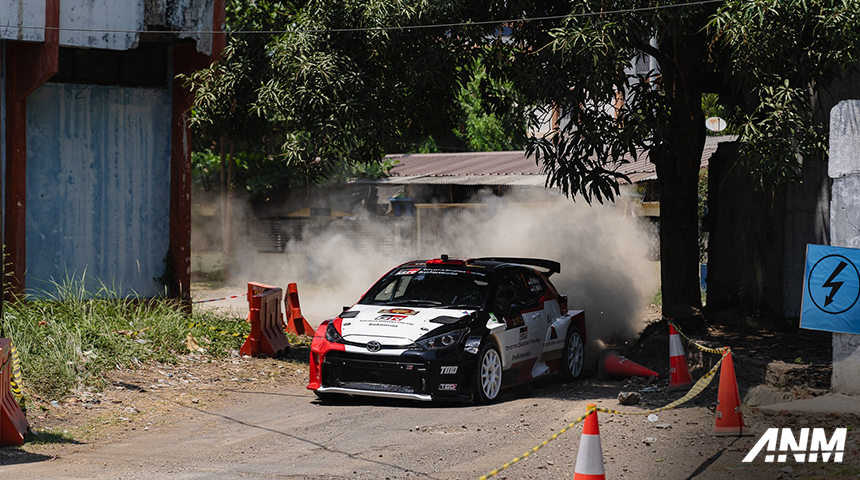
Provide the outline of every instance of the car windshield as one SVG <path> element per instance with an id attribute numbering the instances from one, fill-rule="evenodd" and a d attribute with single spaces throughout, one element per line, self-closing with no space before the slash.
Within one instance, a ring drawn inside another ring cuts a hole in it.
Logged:
<path id="1" fill-rule="evenodd" d="M 438 268 L 418 267 L 420 268 L 403 268 L 377 282 L 358 303 L 373 305 L 401 305 L 424 306 L 442 308 L 480 308 L 484 303 L 488 291 L 489 275 L 484 272 Z"/>

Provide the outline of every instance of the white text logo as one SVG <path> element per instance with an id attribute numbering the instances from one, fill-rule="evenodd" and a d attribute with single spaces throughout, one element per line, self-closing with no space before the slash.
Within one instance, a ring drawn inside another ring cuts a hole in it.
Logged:
<path id="1" fill-rule="evenodd" d="M 842 462 L 848 428 L 836 428 L 828 442 L 824 428 L 812 428 L 811 442 L 809 436 L 810 428 L 802 428 L 798 437 L 794 436 L 791 428 L 780 429 L 776 428 L 769 428 L 743 460 L 743 462 L 752 462 L 761 450 L 766 446 L 766 451 L 777 453 L 779 455 L 769 454 L 764 457 L 764 462 L 773 462 L 776 456 L 776 462 L 787 462 L 788 452 L 792 452 L 796 462 L 817 462 L 820 452 L 822 462 L 829 462 L 832 454 L 833 462 Z"/>

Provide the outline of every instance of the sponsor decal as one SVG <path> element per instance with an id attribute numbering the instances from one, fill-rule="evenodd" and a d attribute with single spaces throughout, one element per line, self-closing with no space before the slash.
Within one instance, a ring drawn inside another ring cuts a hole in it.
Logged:
<path id="1" fill-rule="evenodd" d="M 787 461 L 789 451 L 793 453 L 794 460 L 799 463 L 808 462 L 812 463 L 818 462 L 819 454 L 822 462 L 828 462 L 832 458 L 834 463 L 842 463 L 847 434 L 847 428 L 836 428 L 828 441 L 825 429 L 821 428 L 813 428 L 810 442 L 810 428 L 801 428 L 798 436 L 796 438 L 791 428 L 769 428 L 761 437 L 742 461 L 752 463 L 763 448 L 768 453 L 764 457 L 764 461 L 769 463 L 776 462 L 782 463 Z"/>
<path id="2" fill-rule="evenodd" d="M 528 278 L 527 282 L 531 292 L 534 293 L 540 292 L 542 288 L 539 280 L 535 277 L 528 277 Z"/>
<path id="3" fill-rule="evenodd" d="M 456 391 L 457 389 L 457 384 L 451 383 L 446 383 L 444 384 L 440 384 L 438 388 L 440 392 L 441 391 Z"/>
<path id="4" fill-rule="evenodd" d="M 446 375 L 456 374 L 458 370 L 458 366 L 441 366 L 440 371 L 441 374 Z"/>
<path id="5" fill-rule="evenodd" d="M 521 327 L 519 333 L 519 338 L 520 340 L 524 340 L 528 338 L 528 327 Z"/>
<path id="6" fill-rule="evenodd" d="M 526 351 L 526 352 L 517 353 L 512 356 L 512 360 L 514 361 L 530 357 L 530 352 Z"/>
<path id="7" fill-rule="evenodd" d="M 402 309 L 395 308 L 391 309 L 385 309 L 378 312 L 380 314 L 403 315 L 415 315 L 419 313 L 418 311 L 410 309 Z"/>
<path id="8" fill-rule="evenodd" d="M 397 275 L 413 275 L 417 273 L 422 269 L 418 268 L 414 268 L 412 269 L 407 269 L 401 270 L 397 272 Z"/>
<path id="9" fill-rule="evenodd" d="M 494 313 L 489 313 L 489 317 L 491 321 L 499 323 L 500 321 L 495 315 Z"/>
<path id="10" fill-rule="evenodd" d="M 377 317 L 372 321 L 387 321 L 398 322 L 403 320 L 407 318 L 407 316 L 405 315 L 381 315 Z"/>
<path id="11" fill-rule="evenodd" d="M 505 350 L 509 351 L 522 348 L 534 344 L 540 343 L 540 339 L 536 338 L 531 339 L 526 339 L 522 340 L 515 344 L 506 345 Z"/>

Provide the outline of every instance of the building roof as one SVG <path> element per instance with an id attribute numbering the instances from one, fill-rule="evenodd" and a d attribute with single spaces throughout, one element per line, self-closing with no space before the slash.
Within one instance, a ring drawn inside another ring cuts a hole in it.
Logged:
<path id="1" fill-rule="evenodd" d="M 390 155 L 385 158 L 398 160 L 399 164 L 392 169 L 388 178 L 374 181 L 379 184 L 402 185 L 410 184 L 495 186 L 500 185 L 545 186 L 546 175 L 533 158 L 527 158 L 524 151 L 505 151 L 503 152 L 470 152 Z M 618 171 L 626 174 L 633 183 L 656 179 L 655 166 L 643 154 L 638 159 L 620 165 Z M 708 160 L 715 151 L 719 142 L 731 141 L 737 138 L 732 136 L 707 137 L 702 157 L 702 167 L 707 168 Z"/>

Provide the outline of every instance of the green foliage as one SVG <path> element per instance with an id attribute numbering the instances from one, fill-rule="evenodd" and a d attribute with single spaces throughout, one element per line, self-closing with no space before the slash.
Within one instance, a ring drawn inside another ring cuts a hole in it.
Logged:
<path id="1" fill-rule="evenodd" d="M 385 159 L 376 162 L 353 164 L 355 163 L 342 162 L 335 164 L 330 173 L 327 174 L 326 180 L 320 183 L 324 185 L 329 184 L 340 185 L 355 179 L 368 179 L 373 180 L 387 177 L 391 169 L 395 167 L 399 162 L 399 160 L 393 159 Z"/>
<path id="2" fill-rule="evenodd" d="M 523 149 L 526 129 L 526 116 L 521 103 L 516 100 L 516 93 L 512 82 L 490 77 L 481 59 L 477 59 L 471 67 L 472 76 L 459 92 L 458 101 L 464 113 L 464 128 L 456 133 L 462 140 L 467 142 L 472 151 L 502 151 Z"/>
<path id="3" fill-rule="evenodd" d="M 379 175 L 371 171 L 386 169 L 378 162 L 386 151 L 409 151 L 409 139 L 421 139 L 440 132 L 450 132 L 461 114 L 456 99 L 461 85 L 466 81 L 475 38 L 480 38 L 483 29 L 383 29 L 364 31 L 355 29 L 404 25 L 435 25 L 470 14 L 465 2 L 393 2 L 378 0 L 358 0 L 347 2 L 228 2 L 228 26 L 232 29 L 288 31 L 278 35 L 231 35 L 221 60 L 209 68 L 184 78 L 194 93 L 193 121 L 206 138 L 235 140 L 236 152 L 248 152 L 248 167 L 237 172 L 253 195 L 263 196 L 268 190 L 310 185 L 332 175 L 342 175 L 351 168 L 344 164 L 368 164 L 368 171 L 360 174 Z"/>
<path id="4" fill-rule="evenodd" d="M 46 400 L 61 399 L 74 389 L 101 388 L 105 386 L 105 372 L 117 368 L 135 368 L 142 363 L 150 361 L 173 362 L 178 354 L 186 352 L 184 342 L 187 334 L 206 335 L 203 329 L 192 330 L 190 326 L 195 319 L 187 316 L 176 302 L 169 300 L 152 300 L 121 298 L 105 287 L 96 292 L 87 292 L 84 287 L 85 279 L 71 279 L 56 287 L 56 294 L 45 293 L 45 299 L 25 302 L 6 302 L 0 325 L 2 336 L 11 338 L 19 353 L 27 395 L 33 395 Z M 233 337 L 217 338 L 213 335 L 211 344 L 201 343 L 209 355 L 220 356 L 239 346 L 242 339 Z M 247 333 L 247 323 L 240 321 L 229 321 L 225 319 L 219 324 L 234 331 Z M 207 316 L 206 321 L 212 323 L 212 319 Z"/>
<path id="5" fill-rule="evenodd" d="M 793 180 L 799 177 L 799 158 L 824 158 L 827 150 L 827 126 L 816 121 L 811 108 L 814 96 L 827 88 L 828 84 L 853 67 L 860 57 L 860 2 L 839 0 L 730 0 L 710 20 L 708 27 L 713 36 L 713 47 L 723 49 L 727 62 L 727 74 L 733 78 L 735 85 L 748 91 L 744 102 L 748 107 L 741 126 L 742 138 L 741 150 L 746 166 L 758 177 L 775 181 Z"/>
<path id="6" fill-rule="evenodd" d="M 616 171 L 624 157 L 633 158 L 645 153 L 658 166 L 676 161 L 690 161 L 700 152 L 691 152 L 687 139 L 694 139 L 699 131 L 704 137 L 704 118 L 701 111 L 700 77 L 706 55 L 706 40 L 700 30 L 715 7 L 694 5 L 677 8 L 599 15 L 606 8 L 605 2 L 591 0 L 574 3 L 562 26 L 549 30 L 549 39 L 527 28 L 515 28 L 513 45 L 532 45 L 525 53 L 511 50 L 506 55 L 512 61 L 505 74 L 515 76 L 529 104 L 546 106 L 532 117 L 532 125 L 545 124 L 552 112 L 558 119 L 554 129 L 542 137 L 531 138 L 526 149 L 548 172 L 548 184 L 571 196 L 580 196 L 588 202 L 611 200 L 619 193 L 618 183 L 627 179 Z M 647 54 L 658 60 L 659 72 L 632 66 L 648 60 Z M 640 1 L 614 2 L 611 10 L 623 10 L 642 6 Z M 686 126 L 681 137 L 680 117 L 699 123 Z"/>
<path id="7" fill-rule="evenodd" d="M 436 141 L 432 135 L 427 135 L 417 146 L 417 153 L 437 153 L 441 152 L 438 145 Z"/>
<path id="8" fill-rule="evenodd" d="M 708 136 L 739 135 L 741 132 L 738 124 L 742 121 L 741 117 L 742 113 L 737 106 L 721 103 L 720 95 L 715 93 L 706 93 L 702 95 L 702 109 L 705 118 L 718 117 L 726 121 L 726 127 L 723 131 L 717 132 L 709 130 L 706 132 Z"/>

